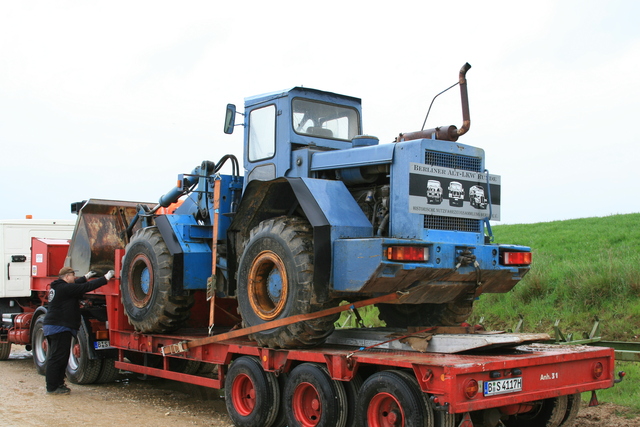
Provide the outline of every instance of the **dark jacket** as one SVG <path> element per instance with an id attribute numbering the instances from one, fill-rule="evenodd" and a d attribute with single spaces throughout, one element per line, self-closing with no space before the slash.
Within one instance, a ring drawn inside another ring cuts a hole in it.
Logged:
<path id="1" fill-rule="evenodd" d="M 57 279 L 50 284 L 48 311 L 44 319 L 44 325 L 48 325 L 63 326 L 72 329 L 79 330 L 81 318 L 79 301 L 85 293 L 89 292 L 107 284 L 106 278 L 102 277 L 89 281 L 83 276 L 76 279 L 74 283 L 68 283 L 61 279 Z"/>

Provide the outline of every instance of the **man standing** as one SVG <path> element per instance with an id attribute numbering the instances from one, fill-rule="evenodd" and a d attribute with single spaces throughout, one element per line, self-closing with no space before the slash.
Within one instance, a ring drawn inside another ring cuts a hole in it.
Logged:
<path id="1" fill-rule="evenodd" d="M 108 271 L 103 277 L 91 281 L 87 280 L 97 274 L 91 271 L 84 276 L 76 278 L 74 269 L 68 267 L 64 267 L 60 270 L 58 279 L 51 283 L 48 298 L 48 310 L 44 320 L 43 331 L 47 340 L 48 348 L 45 374 L 47 394 L 70 394 L 70 389 L 65 385 L 64 380 L 66 368 L 70 354 L 72 337 L 76 336 L 81 324 L 80 300 L 85 293 L 92 291 L 106 284 L 116 273 L 112 270 Z"/>

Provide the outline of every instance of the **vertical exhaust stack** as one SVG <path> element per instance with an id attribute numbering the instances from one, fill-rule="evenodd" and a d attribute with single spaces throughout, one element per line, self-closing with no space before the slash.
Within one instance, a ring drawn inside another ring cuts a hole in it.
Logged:
<path id="1" fill-rule="evenodd" d="M 466 74 L 471 67 L 470 63 L 465 63 L 460 70 L 458 83 L 455 84 L 436 95 L 436 97 L 458 84 L 460 87 L 463 121 L 462 127 L 459 130 L 455 125 L 437 127 L 436 128 L 401 134 L 396 138 L 396 142 L 413 140 L 418 139 L 435 139 L 455 142 L 462 135 L 468 132 L 470 125 L 470 118 Z"/>
<path id="2" fill-rule="evenodd" d="M 457 135 L 456 140 L 460 136 L 465 134 L 469 130 L 470 126 L 470 117 L 468 97 L 467 88 L 466 73 L 471 67 L 470 63 L 465 63 L 460 70 L 459 77 L 459 84 L 460 88 L 461 100 L 463 119 L 463 124 L 461 128 L 457 130 Z"/>

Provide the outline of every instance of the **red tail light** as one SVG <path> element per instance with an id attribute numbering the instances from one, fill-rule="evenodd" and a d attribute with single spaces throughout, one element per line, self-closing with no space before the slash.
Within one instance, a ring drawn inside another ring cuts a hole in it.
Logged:
<path id="1" fill-rule="evenodd" d="M 473 379 L 471 379 L 466 382 L 464 386 L 464 390 L 465 396 L 469 399 L 470 399 L 474 398 L 477 394 L 479 390 L 479 385 L 477 381 Z"/>
<path id="2" fill-rule="evenodd" d="M 503 265 L 530 265 L 532 261 L 532 256 L 531 252 L 503 252 Z"/>
<path id="3" fill-rule="evenodd" d="M 387 259 L 394 261 L 427 261 L 429 258 L 428 248 L 420 246 L 421 247 L 411 246 L 391 246 L 386 249 L 386 255 Z"/>

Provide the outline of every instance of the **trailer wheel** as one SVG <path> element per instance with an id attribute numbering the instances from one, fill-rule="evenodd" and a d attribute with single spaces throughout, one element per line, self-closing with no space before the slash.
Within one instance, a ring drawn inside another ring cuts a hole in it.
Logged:
<path id="1" fill-rule="evenodd" d="M 346 426 L 352 426 L 357 425 L 356 419 L 356 415 L 355 411 L 356 409 L 358 396 L 362 387 L 363 381 L 361 376 L 356 373 L 351 380 L 342 383 L 344 387 L 346 395 L 347 403 L 347 413 Z"/>
<path id="2" fill-rule="evenodd" d="M 320 427 L 345 427 L 347 419 L 347 397 L 342 383 L 331 379 L 326 367 L 312 363 L 305 363 L 298 366 L 291 371 L 284 392 L 284 403 L 289 426 Z"/>
<path id="3" fill-rule="evenodd" d="M 434 411 L 434 427 L 454 427 L 458 426 L 460 421 L 456 414 L 451 414 L 446 412 L 440 411 Z"/>
<path id="4" fill-rule="evenodd" d="M 44 315 L 40 315 L 33 323 L 32 340 L 32 351 L 34 364 L 39 375 L 45 375 L 48 349 L 48 344 L 44 334 L 43 327 Z"/>
<path id="5" fill-rule="evenodd" d="M 12 344 L 11 342 L 7 342 L 5 343 L 0 343 L 0 360 L 6 360 L 8 359 L 11 352 L 11 348 Z"/>
<path id="6" fill-rule="evenodd" d="M 115 368 L 115 363 L 116 359 L 112 358 L 105 358 L 102 362 L 102 367 L 98 376 L 95 382 L 100 384 L 105 383 L 109 383 L 114 381 L 118 378 L 119 374 L 119 369 Z"/>
<path id="7" fill-rule="evenodd" d="M 309 223 L 301 218 L 291 217 L 281 217 L 263 221 L 251 231 L 250 236 L 239 263 L 238 284 L 238 304 L 245 328 L 294 315 L 311 313 L 337 305 L 337 301 L 328 301 L 328 290 L 315 291 L 313 284 L 314 264 L 312 231 Z M 322 343 L 333 330 L 335 321 L 340 316 L 336 315 L 275 328 L 249 335 L 261 345 L 278 348 L 308 347 Z"/>
<path id="8" fill-rule="evenodd" d="M 275 419 L 279 408 L 280 392 L 275 374 L 263 370 L 257 357 L 243 356 L 232 362 L 227 373 L 224 387 L 226 404 L 229 415 L 235 425 L 248 427 L 257 426 L 271 426 Z"/>
<path id="9" fill-rule="evenodd" d="M 402 371 L 392 370 L 377 372 L 369 377 L 363 384 L 358 400 L 356 419 L 361 420 L 364 427 L 380 427 L 400 425 L 406 427 L 430 427 L 434 425 L 434 415 L 425 395 L 421 390 L 416 379 L 409 374 Z"/>
<path id="10" fill-rule="evenodd" d="M 577 393 L 572 395 L 567 396 L 567 409 L 564 417 L 559 427 L 567 426 L 566 427 L 572 426 L 578 414 L 580 408 L 581 402 L 581 393 Z"/>
<path id="11" fill-rule="evenodd" d="M 420 304 L 376 304 L 380 312 L 379 318 L 384 321 L 388 327 L 402 328 L 406 328 L 410 326 L 456 326 L 466 321 L 472 311 L 472 301 L 461 301 L 443 304 L 424 303 Z"/>
<path id="12" fill-rule="evenodd" d="M 81 325 L 76 337 L 72 338 L 71 345 L 71 351 L 66 370 L 66 376 L 73 384 L 93 384 L 98 378 L 102 368 L 102 359 L 91 359 L 89 351 L 88 342 L 89 336 L 83 323 Z"/>
<path id="13" fill-rule="evenodd" d="M 138 231 L 131 239 L 127 246 L 122 266 L 121 297 L 129 322 L 137 331 L 147 333 L 161 333 L 173 331 L 182 326 L 189 317 L 189 310 L 194 303 L 193 295 L 183 296 L 171 296 L 171 286 L 173 266 L 173 259 L 160 233 L 156 227 L 148 227 Z"/>
<path id="14" fill-rule="evenodd" d="M 510 416 L 507 420 L 503 420 L 505 427 L 561 427 L 566 414 L 568 416 L 567 408 L 568 398 L 566 395 L 548 399 L 539 402 L 534 409 L 529 412 Z"/>

